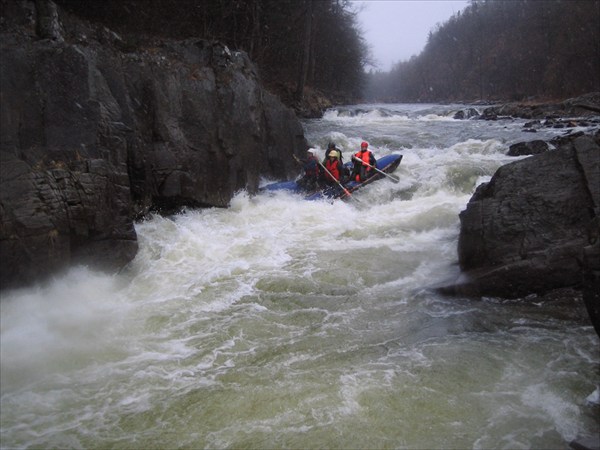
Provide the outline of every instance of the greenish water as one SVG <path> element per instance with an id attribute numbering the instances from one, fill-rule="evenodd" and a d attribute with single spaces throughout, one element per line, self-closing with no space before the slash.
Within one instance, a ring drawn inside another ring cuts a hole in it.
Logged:
<path id="1" fill-rule="evenodd" d="M 308 202 L 288 194 L 237 196 L 228 209 L 193 211 L 171 218 L 156 217 L 137 225 L 141 249 L 135 261 L 119 275 L 106 275 L 77 267 L 46 285 L 1 294 L 1 448 L 420 448 L 567 448 L 570 439 L 599 431 L 598 407 L 587 401 L 598 386 L 600 361 L 598 338 L 589 323 L 539 300 L 524 304 L 490 299 L 443 298 L 428 287 L 458 274 L 456 251 L 458 216 L 478 183 L 486 179 L 504 162 L 507 145 L 520 137 L 520 125 L 449 121 L 438 107 L 397 106 L 396 115 L 381 117 L 377 111 L 347 118 L 334 114 L 305 123 L 307 135 L 320 150 L 333 138 L 348 156 L 362 139 L 370 139 L 377 156 L 396 151 L 405 155 L 396 173 L 401 183 L 381 181 L 356 194 L 350 203 Z"/>

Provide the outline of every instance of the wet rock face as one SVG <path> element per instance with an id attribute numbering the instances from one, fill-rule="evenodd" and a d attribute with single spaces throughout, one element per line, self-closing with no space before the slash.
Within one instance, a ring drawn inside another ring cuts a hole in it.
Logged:
<path id="1" fill-rule="evenodd" d="M 523 297 L 533 293 L 543 293 L 552 289 L 573 286 L 582 286 L 582 250 L 597 238 L 597 216 L 600 211 L 600 147 L 596 137 L 582 136 L 563 144 L 560 148 L 503 166 L 496 173 L 490 182 L 479 186 L 466 208 L 460 215 L 461 228 L 458 249 L 459 262 L 463 275 L 455 287 L 457 292 L 479 296 L 483 295 L 507 298 Z"/>
<path id="2" fill-rule="evenodd" d="M 296 171 L 291 154 L 302 154 L 306 145 L 302 128 L 293 112 L 262 88 L 254 67 L 245 54 L 232 52 L 221 44 L 196 40 L 155 42 L 133 49 L 109 29 L 92 27 L 62 14 L 48 1 L 8 3 L 0 30 L 1 131 L 0 168 L 0 288 L 17 286 L 53 273 L 75 262 L 110 269 L 121 267 L 135 256 L 137 248 L 133 219 L 153 209 L 169 214 L 184 206 L 226 206 L 237 190 L 255 191 L 261 176 L 284 177 Z M 36 4 L 45 4 L 44 17 L 51 16 L 50 26 L 35 27 Z"/>

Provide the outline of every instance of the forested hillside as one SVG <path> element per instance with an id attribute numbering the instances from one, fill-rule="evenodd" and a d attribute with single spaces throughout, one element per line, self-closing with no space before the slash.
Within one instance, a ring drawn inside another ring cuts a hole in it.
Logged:
<path id="1" fill-rule="evenodd" d="M 473 0 L 468 7 L 430 33 L 427 44 L 422 52 L 408 61 L 399 63 L 388 73 L 371 73 L 365 97 L 371 101 L 414 102 L 446 101 L 553 99 L 565 98 L 592 91 L 600 91 L 600 0 L 525 0 L 513 1 L 491 0 Z"/>
<path id="2" fill-rule="evenodd" d="M 369 58 L 368 47 L 357 24 L 355 5 L 349 0 L 55 0 L 60 6 L 89 20 L 101 22 L 121 34 L 126 42 L 133 46 L 141 44 L 141 36 L 182 38 L 195 37 L 223 41 L 232 50 L 244 50 L 257 65 L 264 83 L 288 105 L 300 108 L 302 97 L 317 90 L 336 103 L 349 103 L 361 98 L 368 101 L 413 102 L 495 100 L 559 99 L 600 90 L 600 0 L 475 0 L 461 13 L 455 15 L 431 32 L 426 46 L 419 55 L 398 64 L 389 72 L 363 73 Z"/>
<path id="3" fill-rule="evenodd" d="M 356 18 L 349 0 L 101 0 L 55 0 L 60 6 L 89 20 L 101 22 L 128 38 L 130 43 L 142 34 L 178 38 L 193 37 L 218 40 L 227 44 L 232 51 L 244 49 L 258 66 L 264 82 L 289 104 L 297 103 L 306 87 L 317 89 L 339 102 L 352 101 L 358 97 L 363 87 L 364 77 L 363 67 L 368 51 L 356 24 Z"/>

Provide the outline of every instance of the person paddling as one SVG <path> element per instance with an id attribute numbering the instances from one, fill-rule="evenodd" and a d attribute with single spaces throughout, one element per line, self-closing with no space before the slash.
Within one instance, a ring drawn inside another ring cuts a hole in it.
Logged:
<path id="1" fill-rule="evenodd" d="M 329 158 L 329 154 L 333 151 L 337 151 L 339 154 L 338 159 L 343 166 L 343 156 L 341 150 L 337 148 L 335 142 L 329 142 L 328 145 L 327 149 L 325 152 L 325 157 L 323 161 L 323 164 L 325 164 Z"/>
<path id="2" fill-rule="evenodd" d="M 343 171 L 343 166 L 340 160 L 340 152 L 336 150 L 331 150 L 326 161 L 324 163 L 325 171 L 323 174 L 323 178 L 326 184 L 331 185 L 335 185 L 339 184 L 342 179 Z"/>
<path id="3" fill-rule="evenodd" d="M 304 173 L 302 178 L 297 183 L 306 190 L 314 190 L 318 188 L 318 184 L 320 173 L 319 161 L 314 148 L 308 148 L 305 159 L 299 159 L 294 154 L 294 158 L 303 166 Z"/>
<path id="4" fill-rule="evenodd" d="M 349 170 L 344 164 L 342 151 L 338 148 L 334 142 L 329 142 L 328 147 L 325 153 L 325 157 L 322 163 L 324 167 L 328 163 L 330 153 L 336 150 L 338 154 L 338 158 L 340 169 L 340 176 L 339 181 L 343 183 L 348 181 L 350 174 Z"/>
<path id="5" fill-rule="evenodd" d="M 368 143 L 363 141 L 361 147 L 360 151 L 353 155 L 353 167 L 351 179 L 358 182 L 364 181 L 373 175 L 376 172 L 370 166 L 376 167 L 376 160 L 372 152 L 368 148 Z"/>

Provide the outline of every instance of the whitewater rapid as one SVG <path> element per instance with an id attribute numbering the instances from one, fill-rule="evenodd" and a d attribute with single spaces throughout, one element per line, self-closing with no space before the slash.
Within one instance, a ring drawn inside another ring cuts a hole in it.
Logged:
<path id="1" fill-rule="evenodd" d="M 135 260 L 119 274 L 103 274 L 79 266 L 45 284 L 1 293 L 0 447 L 5 448 L 501 448 L 566 448 L 570 439 L 599 431 L 598 408 L 590 400 L 597 388 L 600 359 L 597 337 L 590 324 L 541 301 L 523 304 L 490 298 L 478 300 L 442 297 L 429 287 L 458 275 L 456 248 L 459 229 L 458 216 L 479 183 L 487 181 L 498 167 L 515 159 L 506 157 L 507 145 L 525 139 L 521 122 L 456 121 L 451 118 L 452 105 L 357 105 L 328 112 L 323 119 L 304 121 L 306 136 L 321 154 L 331 140 L 341 147 L 346 162 L 362 140 L 368 140 L 376 156 L 403 153 L 403 161 L 394 174 L 401 182 L 381 180 L 356 193 L 350 201 L 306 201 L 300 196 L 282 192 L 255 195 L 239 192 L 226 209 L 189 210 L 172 217 L 153 216 L 135 225 L 141 247 Z M 549 138 L 560 131 L 547 130 Z"/>

